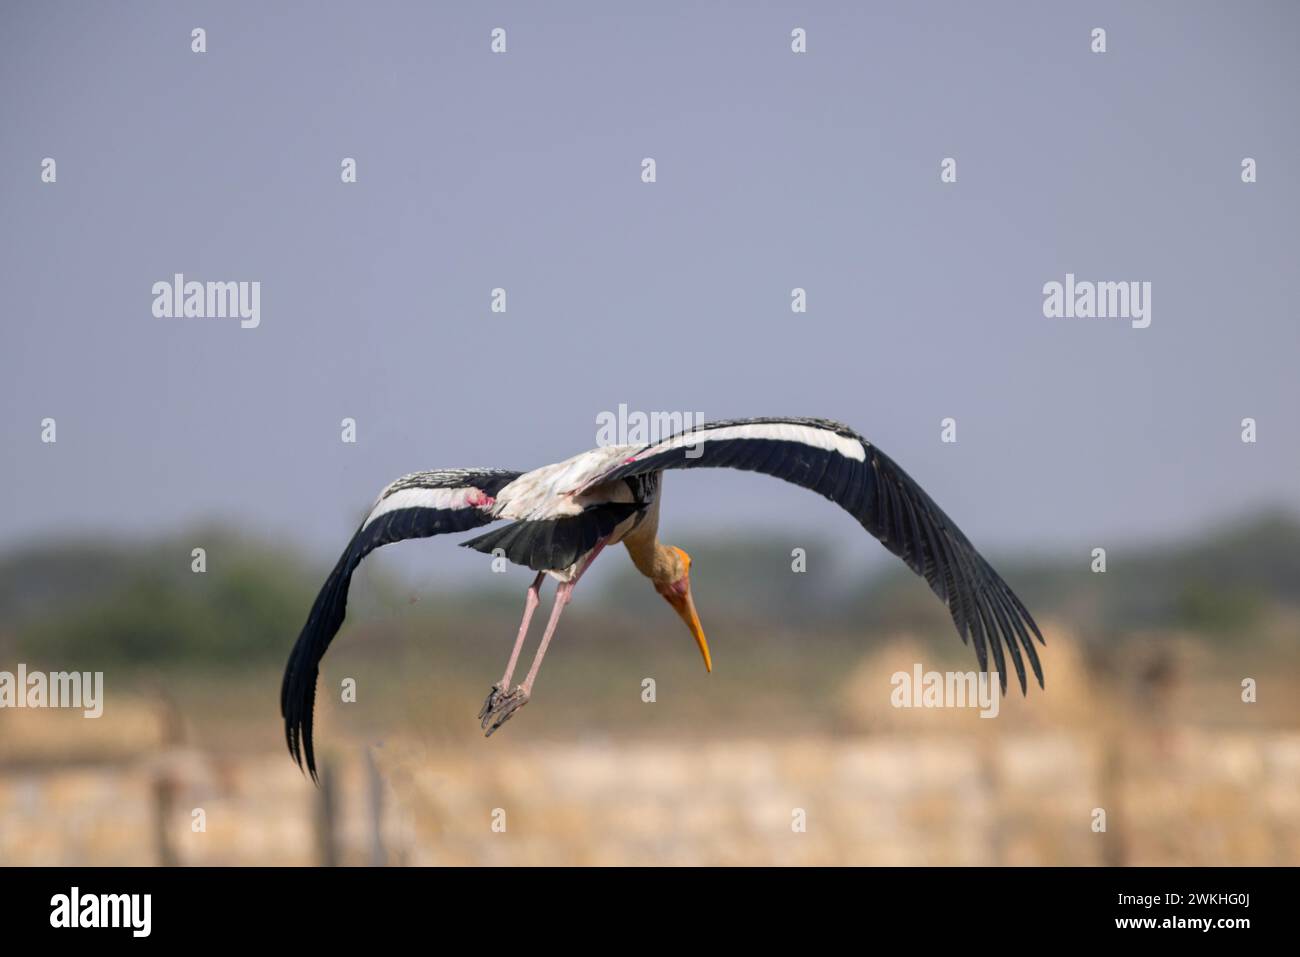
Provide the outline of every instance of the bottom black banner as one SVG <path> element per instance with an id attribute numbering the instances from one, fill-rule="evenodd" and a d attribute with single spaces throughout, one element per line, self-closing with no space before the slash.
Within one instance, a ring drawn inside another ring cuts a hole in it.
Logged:
<path id="1" fill-rule="evenodd" d="M 597 930 L 658 935 L 679 922 L 700 941 L 720 931 L 734 944 L 748 933 L 767 934 L 778 924 L 816 938 L 826 931 L 921 933 L 926 941 L 969 939 L 995 927 L 1000 937 L 1042 930 L 1068 940 L 1097 937 L 1180 940 L 1195 935 L 1227 943 L 1258 930 L 1278 929 L 1278 916 L 1295 874 L 1288 869 L 1017 869 L 639 870 L 237 869 L 41 869 L 0 869 L 0 906 L 8 941 L 49 936 L 212 944 L 286 939 L 332 944 L 406 931 L 423 934 L 436 947 L 444 934 L 483 931 L 524 940 L 506 927 L 544 929 L 555 945 L 560 921 L 580 928 L 584 939 Z"/>

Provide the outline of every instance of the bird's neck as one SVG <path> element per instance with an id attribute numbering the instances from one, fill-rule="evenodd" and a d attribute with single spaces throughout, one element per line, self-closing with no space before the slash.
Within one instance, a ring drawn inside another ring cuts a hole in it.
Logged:
<path id="1" fill-rule="evenodd" d="M 645 576 L 658 584 L 671 584 L 682 577 L 681 560 L 671 547 L 659 542 L 657 536 L 657 508 L 653 508 L 643 521 L 625 536 L 623 541 L 636 568 Z"/>
<path id="2" fill-rule="evenodd" d="M 656 541 L 652 542 L 647 546 L 639 546 L 630 539 L 625 542 L 634 565 L 642 574 L 657 584 L 670 584 L 681 578 L 680 560 L 670 547 Z"/>

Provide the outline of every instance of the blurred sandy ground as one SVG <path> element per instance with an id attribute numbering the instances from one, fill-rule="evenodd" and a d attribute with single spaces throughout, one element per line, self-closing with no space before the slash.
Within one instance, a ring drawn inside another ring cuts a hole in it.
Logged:
<path id="1" fill-rule="evenodd" d="M 321 707 L 323 788 L 312 788 L 289 762 L 264 714 L 266 688 L 227 690 L 206 702 L 142 689 L 91 722 L 66 713 L 10 711 L 0 715 L 0 864 L 364 864 L 453 865 L 608 864 L 1294 865 L 1300 862 L 1300 729 L 1294 720 L 1295 683 L 1269 674 L 1264 686 L 1274 705 L 1240 703 L 1240 680 L 1176 635 L 1134 636 L 1130 658 L 1099 673 L 1085 664 L 1068 633 L 1048 628 L 1048 692 L 1006 698 L 999 718 L 984 721 L 971 712 L 896 710 L 888 704 L 888 675 L 926 657 L 905 635 L 883 643 L 844 678 L 821 726 L 746 731 L 733 723 L 640 730 L 575 728 L 540 738 L 513 731 L 543 706 L 535 702 L 490 742 L 468 734 L 444 735 L 422 717 L 387 728 L 382 745 Z M 457 727 L 468 725 L 480 689 L 468 689 L 445 704 Z M 598 709 L 600 705 L 551 697 L 547 709 Z M 194 714 L 210 714 L 216 732 L 193 735 Z M 1106 811 L 1106 831 L 1093 829 L 1098 807 Z M 792 827 L 801 810 L 807 830 Z"/>

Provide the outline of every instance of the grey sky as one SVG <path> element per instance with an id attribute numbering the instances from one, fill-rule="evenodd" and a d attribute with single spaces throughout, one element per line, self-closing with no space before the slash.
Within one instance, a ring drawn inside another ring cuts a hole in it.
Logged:
<path id="1" fill-rule="evenodd" d="M 1300 64 L 1294 52 L 1300 9 L 1292 3 L 874 4 L 86 4 L 5 2 L 0 38 L 0 272 L 3 296 L 0 543 L 96 530 L 160 532 L 212 517 L 287 538 L 332 561 L 365 506 L 389 479 L 418 468 L 485 464 L 527 469 L 594 445 L 597 412 L 618 408 L 687 410 L 715 418 L 760 414 L 829 416 L 851 424 L 900 461 L 985 548 L 1087 548 L 1113 540 L 1173 536 L 1260 503 L 1300 506 L 1296 296 Z M 743 523 L 859 538 L 850 520 L 808 493 L 750 474 L 674 476 L 665 487 L 665 534 L 675 541 Z M 261 327 L 244 331 L 236 320 L 154 319 L 150 286 L 179 272 L 192 279 L 261 281 Z M 1043 318 L 1041 285 L 1069 272 L 1082 279 L 1151 281 L 1153 324 Z M 508 314 L 489 314 L 489 291 L 507 288 Z M 342 157 L 358 159 L 359 183 L 339 183 Z M 1088 52 L 1093 26 L 1107 28 L 1109 53 Z M 507 28 L 509 53 L 489 53 L 489 31 Z M 1239 442 L 1242 417 L 1259 420 L 1259 443 Z M 808 29 L 808 54 L 790 53 L 790 29 Z M 358 419 L 358 444 L 339 442 L 342 417 Z M 957 445 L 939 443 L 942 417 L 958 420 Z M 790 313 L 792 287 L 808 289 L 809 313 Z M 938 182 L 943 157 L 958 159 L 958 183 Z M 1243 156 L 1258 160 L 1259 183 L 1239 181 Z M 57 418 L 58 444 L 39 442 L 44 416 Z M 189 52 L 192 27 L 207 29 L 208 53 Z M 39 182 L 44 156 L 57 159 L 58 184 Z M 658 183 L 639 181 L 645 156 L 657 159 Z"/>

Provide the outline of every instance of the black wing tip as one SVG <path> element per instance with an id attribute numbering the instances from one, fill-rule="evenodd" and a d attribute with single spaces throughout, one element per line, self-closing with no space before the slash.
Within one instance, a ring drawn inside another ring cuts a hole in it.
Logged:
<path id="1" fill-rule="evenodd" d="M 940 588 L 949 593 L 946 603 L 960 639 L 966 645 L 968 630 L 972 638 L 980 670 L 990 674 L 990 657 L 997 672 L 1003 697 L 1009 692 L 1005 671 L 1008 657 L 1015 669 L 1022 696 L 1028 695 L 1028 675 L 1021 653 L 1022 649 L 1039 688 L 1045 690 L 1044 674 L 1030 634 L 1043 646 L 1047 645 L 1039 627 L 1023 604 L 1010 588 L 970 545 L 966 545 L 969 555 L 956 552 L 962 545 L 950 538 L 942 544 L 951 551 L 946 556 L 957 568 L 955 587 L 951 588 L 936 574 L 930 585 L 937 593 Z"/>
<path id="2" fill-rule="evenodd" d="M 304 674 L 298 662 L 291 658 L 282 687 L 282 715 L 285 721 L 286 743 L 291 757 L 302 773 L 309 774 L 313 782 L 318 784 L 313 742 L 313 725 L 315 692 L 319 669 L 311 669 L 310 674 Z"/>
<path id="3" fill-rule="evenodd" d="M 1046 646 L 1045 639 L 1033 618 L 1031 618 L 1026 611 L 1025 618 L 1030 628 L 1041 645 Z"/>
<path id="4" fill-rule="evenodd" d="M 314 752 L 309 733 L 305 736 L 300 736 L 300 732 L 296 730 L 290 732 L 289 750 L 291 758 L 304 776 L 310 776 L 313 783 L 319 786 L 318 775 L 315 760 Z"/>
<path id="5" fill-rule="evenodd" d="M 310 732 L 304 735 L 301 726 L 295 727 L 289 726 L 293 728 L 289 732 L 289 749 L 291 757 L 301 773 L 308 775 L 314 783 L 318 784 L 313 748 L 310 740 Z"/>
<path id="6" fill-rule="evenodd" d="M 1044 676 L 1040 669 L 1034 668 L 1034 675 L 1037 684 L 1040 690 L 1045 691 L 1045 687 Z M 1029 683 L 1027 680 L 1027 676 L 1022 674 L 1019 681 L 1022 697 L 1027 698 Z M 1006 689 L 1004 684 L 1003 692 L 1005 697 Z"/>
<path id="7" fill-rule="evenodd" d="M 1027 624 L 1041 644 L 1045 646 L 1045 642 L 1037 626 L 1027 612 L 1011 619 L 1014 629 L 1013 633 L 1004 633 L 1005 640 L 1009 648 L 1016 649 L 1014 643 L 1018 637 L 1029 661 L 1033 676 L 1040 690 L 1045 690 L 1045 680 L 1042 665 L 1032 642 L 1024 631 L 1024 625 Z M 1022 696 L 1028 697 L 1028 685 L 1027 674 L 1019 660 L 1019 651 L 1016 651 L 1018 666 L 1017 670 Z"/>
<path id="8" fill-rule="evenodd" d="M 311 776 L 312 782 L 316 787 L 320 787 L 320 781 L 316 774 L 316 753 L 312 748 L 311 731 L 307 731 L 304 737 L 300 735 L 300 727 L 295 728 L 289 746 L 289 754 L 303 776 Z"/>
<path id="9" fill-rule="evenodd" d="M 305 765 L 315 783 L 317 778 L 313 742 L 313 721 L 320 662 L 329 646 L 340 630 L 345 619 L 347 599 L 352 573 L 367 552 L 381 544 L 382 540 L 367 541 L 362 538 L 367 526 L 363 525 L 356 533 L 318 594 L 286 664 L 281 691 L 281 714 L 285 721 L 286 742 L 291 756 L 300 769 Z"/>

